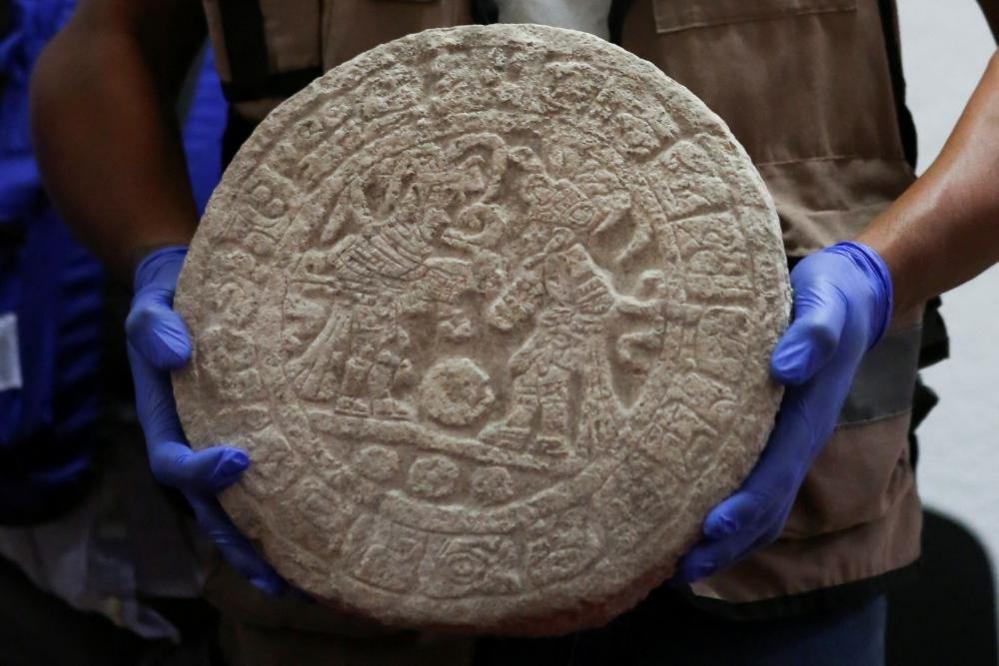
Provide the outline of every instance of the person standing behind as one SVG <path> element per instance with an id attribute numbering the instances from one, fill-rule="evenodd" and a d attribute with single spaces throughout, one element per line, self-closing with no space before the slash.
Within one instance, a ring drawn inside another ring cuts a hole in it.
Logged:
<path id="1" fill-rule="evenodd" d="M 974 275 L 999 258 L 995 174 L 998 168 L 999 58 L 994 58 L 943 154 L 919 181 L 912 174 L 911 133 L 904 110 L 893 6 L 891 0 L 840 0 L 789 4 L 764 0 L 737 3 L 615 0 L 609 7 L 607 36 L 687 86 L 725 119 L 763 174 L 781 215 L 786 248 L 793 261 L 794 322 L 773 353 L 772 375 L 788 387 L 774 433 L 759 463 L 741 489 L 707 516 L 704 539 L 683 559 L 673 590 L 657 591 L 722 616 L 759 619 L 747 643 L 737 622 L 716 622 L 709 635 L 666 631 L 667 623 L 630 647 L 652 654 L 756 663 L 832 663 L 873 664 L 883 661 L 884 588 L 918 559 L 920 510 L 908 448 L 911 403 L 919 353 L 922 303 Z M 90 0 L 46 55 L 35 85 L 35 123 L 47 179 L 65 214 L 122 279 L 134 278 L 136 294 L 128 324 L 132 365 L 153 470 L 162 481 L 182 489 L 229 563 L 258 588 L 279 595 L 285 584 L 222 513 L 215 496 L 251 464 L 244 452 L 222 445 L 193 453 L 187 447 L 174 410 L 167 371 L 182 366 L 191 353 L 185 327 L 169 306 L 181 263 L 196 222 L 170 115 L 179 76 L 201 34 L 198 3 Z M 421 29 L 495 20 L 514 5 L 502 2 L 339 0 L 332 3 L 204 2 L 221 75 L 232 109 L 226 142 L 229 155 L 268 111 L 326 70 L 373 46 Z M 301 654 L 311 647 L 273 630 L 289 607 L 247 594 L 231 605 L 255 609 L 233 627 L 238 661 L 267 661 L 262 655 Z M 316 639 L 314 655 L 348 653 L 361 664 L 371 660 L 385 638 L 362 643 Z M 296 626 L 331 628 L 311 612 L 298 609 Z M 408 634 L 402 654 L 418 661 L 422 639 Z M 106 201 L 87 196 L 97 184 L 113 183 Z M 101 141 L 109 159 L 96 163 L 89 148 Z M 994 18 L 999 8 L 982 3 Z M 116 75 L 97 78 L 108 67 Z"/>
<path id="2" fill-rule="evenodd" d="M 69 605 L 62 621 L 88 626 L 89 613 L 98 612 L 124 629 L 134 646 L 153 645 L 139 640 L 179 639 L 177 627 L 148 602 L 153 597 L 197 599 L 203 577 L 204 543 L 187 518 L 174 510 L 171 497 L 153 482 L 141 447 L 129 396 L 132 390 L 126 369 L 119 326 L 108 327 L 120 300 L 101 263 L 74 238 L 45 191 L 37 167 L 29 119 L 29 80 L 39 54 L 75 11 L 76 0 L 15 0 L 4 3 L 5 29 L 0 39 L 0 502 L 0 558 L 11 563 L 32 582 L 39 599 L 48 593 Z M 177 107 L 184 122 L 181 138 L 199 208 L 203 207 L 220 174 L 220 139 L 226 109 L 210 54 L 191 72 L 189 92 Z M 23 598 L 12 593 L 3 599 L 13 643 L 5 641 L 4 659 L 13 658 L 17 645 L 40 650 L 31 661 L 46 661 L 73 648 L 65 643 L 35 645 L 25 637 L 56 629 L 19 612 Z M 111 645 L 98 647 L 103 655 L 114 650 Z"/>

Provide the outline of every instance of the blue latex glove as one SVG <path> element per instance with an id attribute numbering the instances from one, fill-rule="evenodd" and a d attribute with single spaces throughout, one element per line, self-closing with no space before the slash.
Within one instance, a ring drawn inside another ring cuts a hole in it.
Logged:
<path id="1" fill-rule="evenodd" d="M 883 260 L 873 249 L 855 242 L 840 242 L 803 259 L 791 273 L 794 320 L 775 347 L 771 359 L 771 375 L 787 387 L 774 429 L 759 461 L 740 489 L 710 512 L 703 525 L 704 538 L 681 560 L 676 577 L 682 582 L 692 582 L 726 567 L 752 551 L 776 540 L 783 528 L 799 489 L 811 465 L 832 432 L 863 354 L 881 338 L 891 316 L 893 292 L 890 274 Z"/>
<path id="2" fill-rule="evenodd" d="M 184 436 L 176 410 L 169 371 L 183 366 L 190 358 L 191 346 L 186 327 L 180 317 L 172 308 L 177 279 L 187 250 L 186 246 L 172 246 L 153 251 L 139 264 L 134 276 L 134 295 L 126 322 L 128 353 L 135 389 L 138 417 L 145 435 L 152 474 L 160 482 L 178 489 L 191 505 L 197 520 L 230 564 L 254 585 L 268 594 L 276 595 L 283 591 L 285 584 L 272 568 L 260 558 L 246 538 L 237 530 L 218 502 L 216 494 L 236 481 L 250 463 L 247 453 L 239 449 L 225 446 L 210 447 L 196 452 L 191 450 Z"/>

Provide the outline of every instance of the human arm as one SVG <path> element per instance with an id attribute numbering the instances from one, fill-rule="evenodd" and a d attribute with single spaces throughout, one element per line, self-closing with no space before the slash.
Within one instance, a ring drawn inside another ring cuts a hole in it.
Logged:
<path id="1" fill-rule="evenodd" d="M 999 260 L 999 55 L 993 55 L 983 76 L 940 154 L 921 177 L 856 239 L 870 246 L 882 256 L 890 269 L 895 287 L 896 310 L 905 311 L 972 278 Z"/>
<path id="2" fill-rule="evenodd" d="M 68 224 L 120 279 L 129 280 L 140 257 L 155 246 L 189 242 L 198 219 L 186 172 L 174 105 L 185 75 L 204 38 L 204 22 L 198 0 L 82 0 L 66 28 L 55 37 L 39 59 L 32 82 L 31 101 L 34 142 L 39 165 L 52 198 Z"/>
<path id="3" fill-rule="evenodd" d="M 235 482 L 250 463 L 244 451 L 221 445 L 192 452 L 184 437 L 174 403 L 169 372 L 188 363 L 192 348 L 185 325 L 171 307 L 176 282 L 197 218 L 186 171 L 174 106 L 179 86 L 204 37 L 202 16 L 197 1 L 83 0 L 68 26 L 42 55 L 32 86 L 33 126 L 38 155 L 52 196 L 69 224 L 122 279 L 134 276 L 134 296 L 126 323 L 127 349 L 135 390 L 137 416 L 145 436 L 151 471 L 158 481 L 177 489 L 186 497 L 200 525 L 232 566 L 253 584 L 270 593 L 280 592 L 284 583 L 238 531 L 220 506 L 215 494 Z"/>
<path id="4" fill-rule="evenodd" d="M 793 322 L 776 346 L 771 359 L 771 376 L 787 387 L 773 432 L 758 463 L 738 491 L 710 511 L 703 525 L 704 538 L 691 549 L 679 566 L 677 578 L 688 583 L 703 578 L 778 538 L 806 474 L 831 433 L 863 354 L 875 344 L 885 329 L 893 310 L 904 313 L 981 272 L 999 258 L 999 59 L 995 55 L 942 152 L 927 172 L 851 243 L 838 244 L 807 257 L 790 274 L 794 293 Z"/>

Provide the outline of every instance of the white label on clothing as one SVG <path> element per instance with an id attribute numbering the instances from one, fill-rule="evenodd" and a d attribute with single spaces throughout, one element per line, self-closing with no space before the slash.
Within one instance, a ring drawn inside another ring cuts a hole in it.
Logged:
<path id="1" fill-rule="evenodd" d="M 0 314 L 0 391 L 22 388 L 22 380 L 17 329 L 17 316 L 13 313 Z"/>

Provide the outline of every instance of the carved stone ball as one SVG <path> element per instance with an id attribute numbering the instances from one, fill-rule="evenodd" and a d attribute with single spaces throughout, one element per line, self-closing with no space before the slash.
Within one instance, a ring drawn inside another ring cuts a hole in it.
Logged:
<path id="1" fill-rule="evenodd" d="M 456 426 L 467 425 L 482 416 L 496 401 L 490 385 L 489 375 L 467 357 L 444 359 L 429 369 L 422 380 L 420 400 L 427 415 L 444 426 Z"/>
<path id="2" fill-rule="evenodd" d="M 777 215 L 758 173 L 722 121 L 690 93 L 650 64 L 590 34 L 537 26 L 501 25 L 429 30 L 382 45 L 332 70 L 274 110 L 240 150 L 211 199 L 180 277 L 175 303 L 193 335 L 194 359 L 173 378 L 178 411 L 193 448 L 224 442 L 247 449 L 253 465 L 221 498 L 223 506 L 285 578 L 330 604 L 391 624 L 482 632 L 552 634 L 601 624 L 635 604 L 671 574 L 679 557 L 697 540 L 705 514 L 745 479 L 768 437 L 782 392 L 768 377 L 768 357 L 789 316 L 789 286 Z"/>

